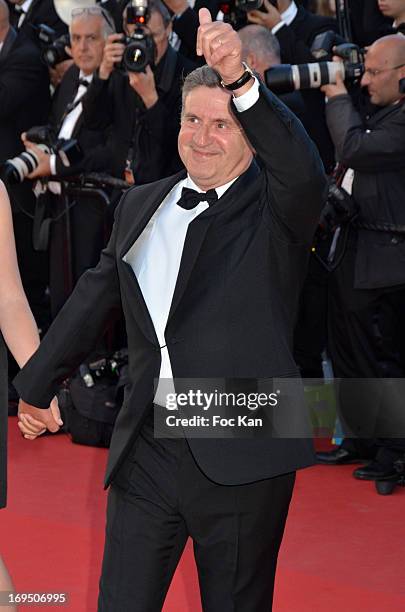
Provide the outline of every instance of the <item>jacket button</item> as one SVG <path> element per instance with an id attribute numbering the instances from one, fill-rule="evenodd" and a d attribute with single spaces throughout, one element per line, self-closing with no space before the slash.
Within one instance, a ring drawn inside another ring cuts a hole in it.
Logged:
<path id="1" fill-rule="evenodd" d="M 177 343 L 178 343 L 178 339 L 173 337 L 173 338 L 170 339 L 170 343 L 173 345 Z"/>

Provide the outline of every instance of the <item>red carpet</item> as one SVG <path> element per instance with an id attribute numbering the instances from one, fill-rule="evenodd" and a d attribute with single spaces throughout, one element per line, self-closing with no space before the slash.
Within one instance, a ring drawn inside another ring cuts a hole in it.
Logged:
<path id="1" fill-rule="evenodd" d="M 299 473 L 279 562 L 273 612 L 403 612 L 405 607 L 405 489 L 397 488 L 392 496 L 378 496 L 372 483 L 355 481 L 351 476 L 352 466 L 333 468 L 318 466 Z M 0 550 L 13 576 L 17 590 L 25 592 L 69 592 L 68 606 L 23 606 L 22 611 L 71 610 L 75 612 L 91 612 L 96 610 L 97 586 L 102 554 L 106 496 L 102 484 L 106 451 L 73 445 L 65 435 L 43 438 L 32 443 L 23 440 L 18 433 L 15 418 L 10 418 L 9 473 L 9 505 L 0 515 Z M 190 545 L 184 554 L 167 598 L 164 612 L 200 612 L 197 578 Z"/>

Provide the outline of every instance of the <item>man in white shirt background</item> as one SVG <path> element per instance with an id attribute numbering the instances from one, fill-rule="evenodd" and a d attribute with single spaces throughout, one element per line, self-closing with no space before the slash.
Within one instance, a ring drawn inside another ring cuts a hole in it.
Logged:
<path id="1" fill-rule="evenodd" d="M 83 159 L 73 166 L 65 166 L 59 157 L 45 152 L 27 139 L 24 133 L 22 137 L 27 150 L 34 150 L 39 160 L 38 166 L 29 178 L 50 178 L 56 174 L 60 176 L 74 176 L 82 172 L 101 171 L 109 173 L 112 166 L 112 152 L 108 144 L 108 136 L 105 132 L 86 129 L 83 121 L 81 101 L 93 77 L 94 72 L 100 65 L 106 38 L 112 31 L 111 25 L 100 7 L 74 8 L 70 27 L 71 53 L 74 63 L 66 72 L 54 97 L 48 125 L 58 137 L 67 140 L 73 138 L 77 140 L 83 153 Z M 77 204 L 70 209 L 72 268 L 73 283 L 77 280 L 83 271 L 96 264 L 105 240 L 105 214 L 104 205 L 87 197 L 76 197 Z M 51 225 L 49 252 L 50 272 L 50 291 L 52 318 L 56 315 L 71 291 L 63 272 L 66 244 L 66 218 L 64 214 L 65 206 L 63 200 L 57 195 L 60 191 L 59 184 L 49 186 L 51 192 L 39 197 L 47 199 L 46 205 L 54 220 Z M 38 205 L 44 207 L 45 203 L 41 201 Z"/>

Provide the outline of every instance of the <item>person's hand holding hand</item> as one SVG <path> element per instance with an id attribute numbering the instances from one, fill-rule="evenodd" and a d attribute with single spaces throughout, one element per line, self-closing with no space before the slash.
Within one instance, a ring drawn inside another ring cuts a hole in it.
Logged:
<path id="1" fill-rule="evenodd" d="M 52 401 L 48 409 L 37 408 L 27 403 L 20 398 L 18 410 L 18 427 L 26 439 L 33 440 L 47 430 L 53 433 L 57 432 L 63 424 L 60 414 L 58 403 L 56 397 Z"/>

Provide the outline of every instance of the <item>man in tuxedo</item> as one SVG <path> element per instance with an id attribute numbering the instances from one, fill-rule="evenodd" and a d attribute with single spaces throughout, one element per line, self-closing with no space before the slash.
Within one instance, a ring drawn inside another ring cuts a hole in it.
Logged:
<path id="1" fill-rule="evenodd" d="M 48 129 L 61 139 L 76 139 L 84 156 L 77 163 L 65 165 L 59 156 L 45 152 L 23 135 L 24 143 L 28 150 L 34 150 L 40 161 L 34 172 L 29 175 L 31 179 L 46 178 L 51 183 L 46 194 L 40 197 L 37 207 L 37 215 L 38 221 L 42 216 L 52 219 L 50 234 L 49 252 L 51 313 L 55 316 L 70 293 L 72 286 L 83 272 L 97 263 L 102 249 L 105 244 L 105 204 L 89 196 L 79 194 L 75 199 L 76 204 L 67 211 L 65 201 L 61 196 L 60 184 L 51 182 L 52 175 L 63 177 L 76 176 L 84 172 L 100 171 L 110 173 L 113 165 L 113 157 L 108 133 L 88 129 L 83 120 L 82 101 L 93 78 L 94 72 L 100 65 L 106 38 L 111 32 L 111 26 L 99 7 L 76 9 L 70 25 L 71 52 L 74 63 L 65 74 L 53 100 Z M 71 243 L 67 246 L 67 226 L 69 222 L 71 231 Z M 71 253 L 71 262 L 67 262 L 67 247 Z M 66 273 L 66 265 L 71 265 L 70 275 Z"/>
<path id="2" fill-rule="evenodd" d="M 253 379 L 296 375 L 291 343 L 298 293 L 304 277 L 309 246 L 323 201 L 325 178 L 317 151 L 292 113 L 242 65 L 240 39 L 228 23 L 212 22 L 208 10 L 201 9 L 197 51 L 209 63 L 190 74 L 185 81 L 179 151 L 187 171 L 163 180 L 128 190 L 118 208 L 112 237 L 96 269 L 85 274 L 44 341 L 44 345 L 15 381 L 24 401 L 21 405 L 21 431 L 30 437 L 51 418 L 44 401 L 64 375 L 85 354 L 101 330 L 111 309 L 122 303 L 128 335 L 131 382 L 113 433 L 106 479 L 110 486 L 106 544 L 100 588 L 99 611 L 159 611 L 188 536 L 193 537 L 204 610 L 271 610 L 275 568 L 297 468 L 309 466 L 313 459 L 311 440 L 298 439 L 155 438 L 152 402 L 164 404 L 163 381 L 194 378 Z"/>
<path id="3" fill-rule="evenodd" d="M 400 90 L 399 82 L 405 78 L 405 37 L 391 35 L 378 39 L 367 51 L 362 85 L 368 90 L 371 101 L 379 110 L 363 121 L 356 109 L 342 81 L 323 88 L 328 99 L 327 119 L 340 161 L 345 169 L 342 188 L 353 197 L 359 209 L 359 215 L 354 226 L 346 228 L 344 256 L 330 279 L 329 316 L 329 349 L 335 376 L 342 379 L 339 390 L 341 417 L 348 431 L 358 435 L 357 439 L 347 438 L 336 450 L 318 454 L 319 461 L 326 464 L 354 463 L 367 458 L 374 459 L 369 465 L 356 469 L 353 476 L 366 481 L 395 476 L 394 462 L 405 453 L 403 395 L 400 384 L 405 374 L 405 270 L 404 266 L 405 250 L 404 234 L 405 216 L 403 203 L 405 192 L 405 96 Z M 397 379 L 391 384 L 383 379 Z"/>
<path id="4" fill-rule="evenodd" d="M 4 0 L 0 0 L 0 165 L 21 153 L 23 148 L 19 134 L 33 125 L 43 124 L 47 121 L 50 107 L 50 95 L 47 69 L 41 61 L 39 50 L 23 32 L 18 32 L 10 25 L 8 7 Z M 40 327 L 45 323 L 47 309 L 44 305 L 45 292 L 48 281 L 46 258 L 33 250 L 32 235 L 33 224 L 32 217 L 35 206 L 35 201 L 29 181 L 17 185 L 7 184 L 13 212 L 13 220 L 18 258 L 23 284 L 32 310 Z"/>
<path id="5" fill-rule="evenodd" d="M 67 26 L 60 18 L 55 10 L 53 0 L 8 0 L 10 11 L 10 20 L 14 28 L 19 31 L 23 31 L 28 36 L 39 43 L 36 29 L 39 25 L 44 24 L 54 29 L 58 36 L 60 36 L 67 33 Z"/>
<path id="6" fill-rule="evenodd" d="M 90 87 L 84 103 L 84 118 L 86 126 L 99 130 L 111 127 L 114 139 L 114 174 L 124 177 L 132 184 L 142 184 L 163 178 L 180 170 L 182 165 L 177 149 L 177 139 L 180 126 L 181 88 L 184 77 L 194 68 L 194 64 L 176 52 L 169 44 L 171 29 L 171 22 L 167 7 L 159 0 L 154 0 L 149 3 L 149 16 L 144 30 L 153 37 L 155 51 L 154 66 L 148 64 L 144 71 L 129 71 L 125 74 L 118 67 L 121 63 L 125 48 L 121 34 L 115 34 L 110 36 L 105 47 L 101 66 Z M 124 14 L 125 29 L 128 34 L 132 33 L 135 26 L 126 22 L 126 14 Z"/>

